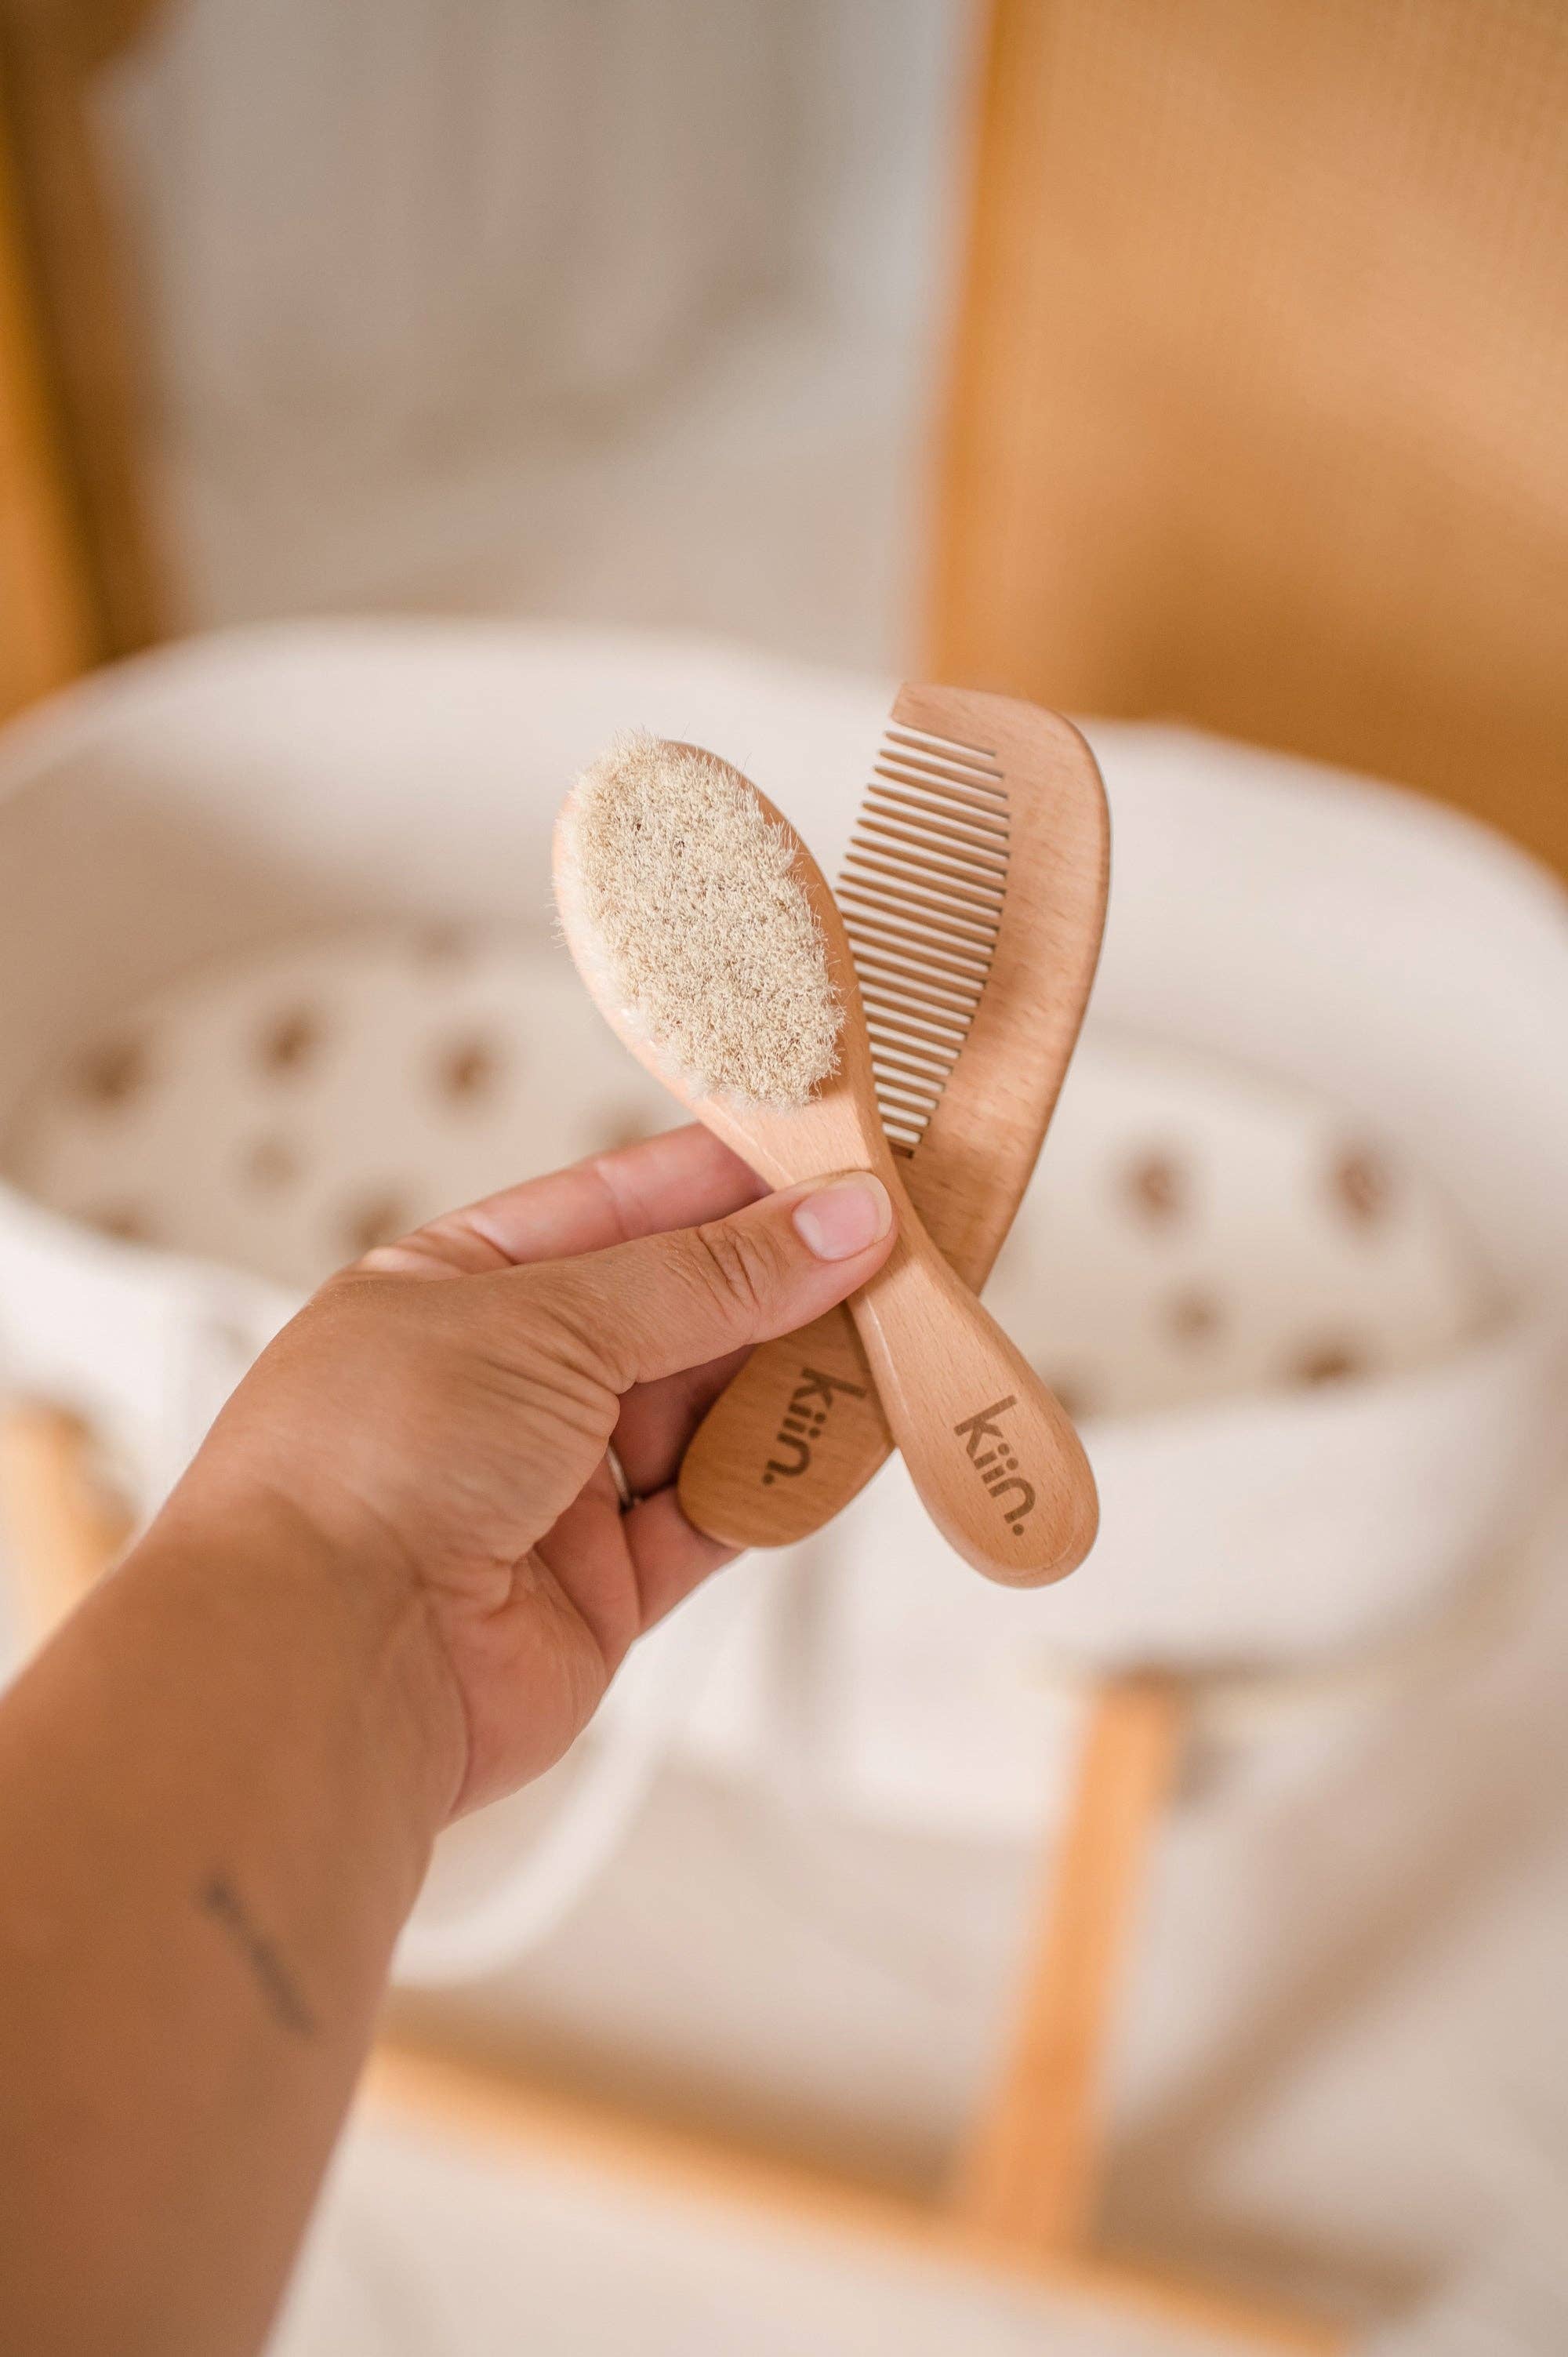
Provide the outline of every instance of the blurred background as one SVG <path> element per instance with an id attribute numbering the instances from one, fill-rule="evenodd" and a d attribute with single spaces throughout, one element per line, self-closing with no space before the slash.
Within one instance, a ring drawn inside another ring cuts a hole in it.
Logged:
<path id="1" fill-rule="evenodd" d="M 691 1745 L 577 1910 L 478 1989 L 404 1991 L 381 2071 L 404 2125 L 357 2129 L 279 2351 L 388 2357 L 538 2349 L 1286 2349 L 1550 2357 L 1568 2346 L 1568 2069 L 1554 1998 L 1568 1915 L 1561 1322 L 1568 1290 L 1568 19 L 1557 0 L 0 0 L 0 1376 L 17 1408 L 12 1571 L 25 1635 L 102 1560 L 102 1460 L 143 1512 L 190 1437 L 136 1426 L 174 1254 L 240 1271 L 206 1318 L 206 1400 L 322 1269 L 433 1203 L 658 1120 L 541 965 L 431 969 L 384 929 L 510 922 L 516 883 L 419 834 L 430 776 L 509 834 L 533 920 L 550 798 L 610 720 L 765 748 L 820 849 L 835 848 L 897 673 L 1003 691 L 1086 716 L 1117 822 L 1117 885 L 1098 1012 L 1009 1270 L 1008 1318 L 1084 1415 L 1107 1501 L 1107 1628 L 1071 1604 L 1030 1678 L 994 1683 L 1021 1632 L 876 1525 L 757 1577 L 771 1618 L 721 1641 Z M 312 1065 L 319 1013 L 367 1040 L 392 997 L 417 1027 L 434 992 L 460 1143 L 370 1061 L 290 1128 L 264 1091 Z M 736 1730 L 766 1719 L 814 1763 L 782 1802 Z M 854 1679 L 915 1595 L 930 1628 L 867 1701 Z M 224 1028 L 266 1024 L 268 1079 L 214 1080 Z M 897 2251 L 958 2255 L 985 2282 L 915 2293 Z M 552 1081 L 509 1092 L 527 1019 L 564 1042 Z M 165 1126 L 143 1079 L 178 1038 L 192 1060 Z M 230 947 L 266 954 L 197 1006 L 182 980 Z M 373 1145 L 406 1121 L 408 1177 L 328 1143 L 331 1125 Z M 985 1656 L 945 1751 L 943 1671 Z M 704 2194 L 674 2213 L 628 2203 L 627 2175 Z M 353 980 L 328 935 L 348 920 L 383 928 Z M 822 2251 L 768 2238 L 809 2212 L 849 2229 Z M 627 1740 L 658 1751 L 658 1696 Z M 974 2152 L 1008 2178 L 988 2212 Z M 743 2223 L 705 2196 L 748 2188 Z M 549 1793 L 503 1839 L 535 1839 Z"/>
<path id="2" fill-rule="evenodd" d="M 171 630 L 338 608 L 510 612 L 713 630 L 839 663 L 911 662 L 1100 713 L 1183 717 L 1434 788 L 1568 859 L 1559 762 L 1564 714 L 1558 619 L 1564 537 L 1562 18 L 1551 0 L 1432 0 L 1424 5 L 1133 4 L 637 0 L 438 8 L 421 0 L 245 10 L 233 0 L 8 0 L 4 23 L 12 239 L 56 468 L 91 585 L 76 646 L 115 652 Z M 29 683 L 13 643 L 11 702 Z"/>
<path id="3" fill-rule="evenodd" d="M 114 11 L 16 8 L 11 87 L 27 199 L 63 218 L 30 224 L 51 255 L 37 294 L 69 317 L 61 346 L 87 339 L 80 188 L 64 188 L 57 113 L 80 113 L 97 163 L 103 242 L 119 317 L 99 325 L 135 369 L 125 421 L 145 577 L 116 617 L 124 633 L 333 608 L 500 611 L 721 630 L 839 662 L 891 663 L 916 628 L 921 494 L 938 340 L 949 297 L 957 167 L 976 33 L 969 10 L 933 0 L 896 7 L 658 0 L 440 8 L 422 0 L 268 10 L 202 1 L 148 12 L 89 80 L 71 75 L 71 23 Z M 81 354 L 86 404 L 124 360 Z"/>

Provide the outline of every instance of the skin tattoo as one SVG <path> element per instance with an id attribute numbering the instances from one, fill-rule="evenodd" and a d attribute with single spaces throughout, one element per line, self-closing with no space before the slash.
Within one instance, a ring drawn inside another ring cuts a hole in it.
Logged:
<path id="1" fill-rule="evenodd" d="M 256 1927 L 231 1882 L 220 1874 L 213 1874 L 200 1887 L 197 1900 L 202 1910 L 221 1926 L 246 1964 L 275 2022 L 297 2036 L 313 2038 L 318 2024 L 302 1999 L 292 1976 L 273 1943 Z"/>

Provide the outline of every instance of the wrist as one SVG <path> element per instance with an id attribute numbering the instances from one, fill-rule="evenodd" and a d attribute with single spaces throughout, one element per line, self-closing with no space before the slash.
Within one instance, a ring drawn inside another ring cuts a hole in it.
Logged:
<path id="1" fill-rule="evenodd" d="M 211 1476 L 199 1457 L 132 1554 L 125 1569 L 193 1608 L 221 1615 L 227 1644 L 246 1649 L 259 1674 L 314 1680 L 323 1706 L 358 1738 L 417 1860 L 415 1880 L 422 1878 L 430 1843 L 448 1819 L 467 1771 L 467 1736 L 460 1692 L 424 1589 L 395 1551 L 325 1528 L 289 1497 L 264 1485 Z"/>

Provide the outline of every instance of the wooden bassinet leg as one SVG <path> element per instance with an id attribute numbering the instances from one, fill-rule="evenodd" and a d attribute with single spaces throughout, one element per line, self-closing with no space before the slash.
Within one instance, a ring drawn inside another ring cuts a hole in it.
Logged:
<path id="1" fill-rule="evenodd" d="M 0 720 L 86 669 L 96 650 L 85 551 L 68 488 L 59 420 L 49 396 L 39 319 L 24 253 L 12 153 L 7 136 L 9 85 L 4 49 L 0 47 Z"/>
<path id="2" fill-rule="evenodd" d="M 150 369 L 111 165 L 94 120 L 93 99 L 100 71 L 148 27 L 157 0 L 0 0 L 0 143 L 7 166 L 12 267 L 27 317 L 18 323 L 17 360 L 32 381 L 32 404 L 47 410 L 48 449 L 35 447 L 20 468 L 30 502 L 48 501 L 48 545 L 35 544 L 24 598 L 48 597 L 53 644 L 10 680 L 0 646 L 0 687 L 13 709 L 93 662 L 145 646 L 166 632 L 167 569 L 146 486 Z"/>
<path id="3" fill-rule="evenodd" d="M 1054 1845 L 1047 1889 L 1027 1962 L 1015 2018 L 998 2074 L 982 2102 L 959 2175 L 955 2201 L 980 2244 L 1042 2255 L 1086 2246 L 1094 2230 L 1103 2173 L 1104 2085 L 1107 2052 L 1148 1857 L 1168 1802 L 1186 1726 L 1187 1696 L 1179 1681 L 1151 1674 L 1119 1677 L 1101 1684 L 1092 1700 L 1066 1832 Z"/>
<path id="4" fill-rule="evenodd" d="M 0 1420 L 0 1535 L 25 1631 L 29 1639 L 39 1642 L 113 1562 L 129 1537 L 132 1521 L 123 1503 L 107 1493 L 94 1475 L 91 1434 L 81 1418 L 53 1405 L 27 1403 L 11 1406 Z"/>

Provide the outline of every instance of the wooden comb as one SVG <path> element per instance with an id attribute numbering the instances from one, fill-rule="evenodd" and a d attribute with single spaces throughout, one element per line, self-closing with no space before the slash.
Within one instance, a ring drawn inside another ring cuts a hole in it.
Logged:
<path id="1" fill-rule="evenodd" d="M 953 689 L 905 685 L 898 693 L 836 891 L 859 978 L 884 1126 L 910 1196 L 931 1238 L 964 1283 L 977 1292 L 990 1273 L 1030 1177 L 1078 1036 L 1099 952 L 1108 889 L 1110 825 L 1099 771 L 1082 736 L 1060 716 L 1017 700 Z M 680 1502 L 695 1526 L 732 1546 L 779 1546 L 809 1536 L 851 1502 L 894 1447 L 851 1314 L 840 1307 L 794 1335 L 757 1347 L 694 1434 L 680 1473 Z"/>

